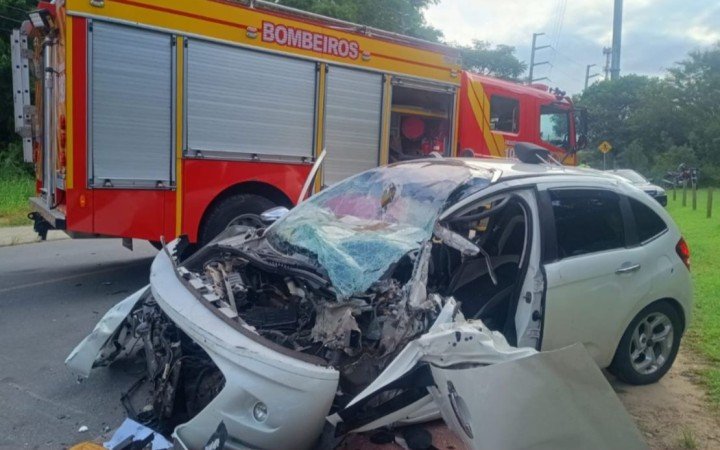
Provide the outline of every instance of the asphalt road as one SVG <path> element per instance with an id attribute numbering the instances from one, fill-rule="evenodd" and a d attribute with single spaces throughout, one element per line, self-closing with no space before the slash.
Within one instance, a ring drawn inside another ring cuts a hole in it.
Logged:
<path id="1" fill-rule="evenodd" d="M 64 365 L 65 356 L 92 330 L 95 324 L 110 307 L 147 283 L 150 264 L 157 251 L 145 242 L 135 241 L 135 251 L 126 250 L 117 239 L 100 240 L 68 240 L 4 247 L 0 247 L 0 449 L 37 448 L 62 448 L 82 441 L 100 438 L 105 429 L 115 429 L 126 416 L 119 400 L 121 394 L 142 374 L 142 367 L 97 368 L 89 379 L 80 384 Z M 87 426 L 89 431 L 82 433 L 78 431 L 81 426 Z"/>

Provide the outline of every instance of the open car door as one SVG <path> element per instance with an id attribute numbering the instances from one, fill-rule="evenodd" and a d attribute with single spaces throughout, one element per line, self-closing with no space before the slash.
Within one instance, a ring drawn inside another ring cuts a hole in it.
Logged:
<path id="1" fill-rule="evenodd" d="M 555 351 L 540 353 L 531 348 L 510 346 L 501 334 L 487 329 L 481 321 L 466 321 L 452 300 L 446 304 L 437 320 L 429 332 L 409 344 L 368 387 L 328 420 L 336 428 L 336 435 L 370 430 L 384 426 L 425 420 L 438 410 L 449 427 L 473 449 L 605 449 L 609 448 L 640 449 L 647 448 L 642 437 L 609 384 L 583 346 L 578 344 Z"/>

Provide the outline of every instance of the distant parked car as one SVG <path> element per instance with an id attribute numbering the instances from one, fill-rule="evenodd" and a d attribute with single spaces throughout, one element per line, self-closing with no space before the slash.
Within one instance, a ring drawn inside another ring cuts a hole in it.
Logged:
<path id="1" fill-rule="evenodd" d="M 661 187 L 652 183 L 640 174 L 633 170 L 627 169 L 617 169 L 619 170 L 608 171 L 629 181 L 655 199 L 663 206 L 667 206 L 667 195 L 665 190 Z"/>

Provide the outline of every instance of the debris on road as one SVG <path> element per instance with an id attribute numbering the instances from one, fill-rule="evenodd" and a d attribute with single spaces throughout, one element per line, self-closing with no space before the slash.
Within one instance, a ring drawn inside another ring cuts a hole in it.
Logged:
<path id="1" fill-rule="evenodd" d="M 121 425 L 115 432 L 110 440 L 103 444 L 106 449 L 113 450 L 122 450 L 140 448 L 144 449 L 150 444 L 152 450 L 164 450 L 172 448 L 172 443 L 159 433 L 133 420 L 128 418 Z"/>

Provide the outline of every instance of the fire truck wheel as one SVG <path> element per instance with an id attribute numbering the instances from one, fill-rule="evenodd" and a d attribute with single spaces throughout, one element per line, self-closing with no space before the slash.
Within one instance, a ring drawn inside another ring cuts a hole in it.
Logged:
<path id="1" fill-rule="evenodd" d="M 264 197 L 251 194 L 238 194 L 229 197 L 216 204 L 207 214 L 201 226 L 199 241 L 200 246 L 204 246 L 231 224 L 238 224 L 258 226 L 262 226 L 259 216 L 263 212 L 276 206 L 273 202 Z"/>

